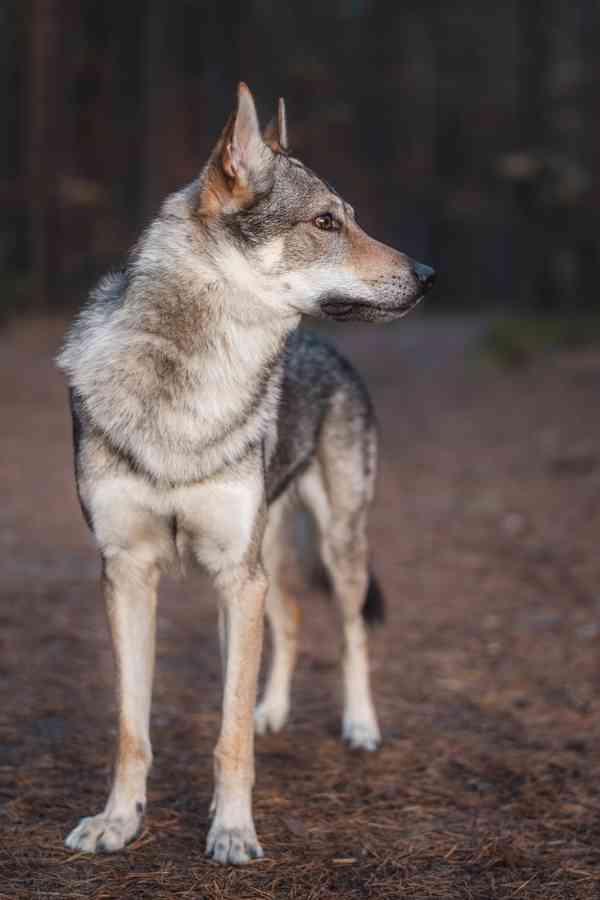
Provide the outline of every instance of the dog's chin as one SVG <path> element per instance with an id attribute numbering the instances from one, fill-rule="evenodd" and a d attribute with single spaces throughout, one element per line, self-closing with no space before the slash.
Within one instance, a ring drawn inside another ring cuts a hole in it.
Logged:
<path id="1" fill-rule="evenodd" d="M 350 321 L 377 322 L 387 322 L 400 318 L 405 315 L 420 302 L 424 295 L 422 294 L 416 297 L 396 303 L 392 302 L 386 303 L 378 303 L 371 300 L 328 295 L 320 300 L 317 314 L 321 317 L 341 322 Z"/>

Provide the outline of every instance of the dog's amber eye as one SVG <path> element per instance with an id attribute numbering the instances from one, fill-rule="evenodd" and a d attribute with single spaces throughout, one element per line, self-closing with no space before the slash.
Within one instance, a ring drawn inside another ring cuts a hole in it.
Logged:
<path id="1" fill-rule="evenodd" d="M 329 212 L 316 216 L 312 223 L 318 228 L 325 231 L 338 231 L 340 228 L 340 222 Z"/>

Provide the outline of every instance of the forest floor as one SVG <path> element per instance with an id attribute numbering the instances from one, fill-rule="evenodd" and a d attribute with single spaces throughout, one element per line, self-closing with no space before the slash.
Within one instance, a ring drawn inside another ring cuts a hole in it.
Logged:
<path id="1" fill-rule="evenodd" d="M 501 369 L 476 351 L 486 321 L 417 314 L 387 329 L 345 326 L 336 332 L 339 345 L 365 375 L 382 424 L 380 477 L 371 530 L 374 565 L 388 600 L 388 621 L 372 636 L 373 681 L 384 737 L 383 749 L 374 754 L 353 753 L 341 745 L 337 626 L 331 602 L 314 588 L 304 588 L 304 625 L 291 720 L 283 734 L 257 739 L 256 825 L 266 858 L 243 868 L 222 868 L 203 857 L 214 745 L 219 725 L 220 679 L 214 595 L 204 576 L 165 582 L 161 593 L 157 671 L 152 727 L 155 756 L 144 831 L 124 853 L 92 857 L 64 849 L 63 838 L 81 816 L 98 812 L 105 800 L 115 735 L 112 660 L 98 583 L 99 561 L 78 509 L 72 481 L 70 429 L 64 384 L 52 364 L 65 324 L 55 320 L 22 323 L 1 332 L 0 575 L 0 898 L 275 900 L 438 898 L 581 900 L 600 897 L 600 421 L 600 352 L 593 348 L 542 353 L 520 370 Z"/>

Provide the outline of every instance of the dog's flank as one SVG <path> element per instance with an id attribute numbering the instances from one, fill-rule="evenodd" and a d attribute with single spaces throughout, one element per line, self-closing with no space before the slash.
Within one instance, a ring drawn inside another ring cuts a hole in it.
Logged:
<path id="1" fill-rule="evenodd" d="M 251 795 L 254 773 L 252 724 L 265 609 L 273 638 L 273 655 L 264 695 L 254 714 L 256 731 L 279 730 L 286 721 L 297 646 L 298 608 L 283 587 L 284 524 L 296 504 L 304 504 L 315 518 L 321 555 L 342 619 L 344 699 L 342 734 L 350 746 L 370 750 L 378 746 L 380 734 L 370 692 L 364 621 L 381 618 L 382 598 L 369 572 L 366 518 L 374 487 L 377 449 L 373 411 L 366 390 L 349 364 L 327 343 L 298 327 L 302 315 L 380 322 L 399 317 L 415 305 L 433 281 L 433 271 L 367 236 L 356 224 L 353 209 L 321 179 L 288 154 L 284 104 L 280 100 L 277 121 L 261 136 L 251 93 L 240 85 L 237 107 L 199 179 L 169 198 L 133 250 L 125 272 L 103 279 L 73 325 L 59 359 L 70 386 L 77 485 L 82 508 L 102 552 L 103 582 L 119 677 L 119 743 L 113 786 L 104 812 L 82 821 L 66 840 L 69 847 L 89 851 L 121 849 L 138 832 L 146 801 L 146 779 L 151 761 L 149 719 L 154 657 L 155 606 L 160 572 L 190 553 L 211 574 L 219 596 L 219 628 L 224 676 L 223 719 L 215 756 L 215 788 L 206 853 L 221 862 L 240 863 L 262 855 L 252 820 Z"/>

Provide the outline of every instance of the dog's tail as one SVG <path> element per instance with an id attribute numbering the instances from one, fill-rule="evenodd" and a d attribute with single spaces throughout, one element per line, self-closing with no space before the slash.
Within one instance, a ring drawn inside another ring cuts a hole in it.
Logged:
<path id="1" fill-rule="evenodd" d="M 361 611 L 364 622 L 369 626 L 381 625 L 385 622 L 386 608 L 385 597 L 382 591 L 378 579 L 370 569 L 367 590 Z M 331 580 L 325 567 L 319 559 L 313 570 L 311 580 L 314 586 L 328 593 L 332 592 Z"/>

